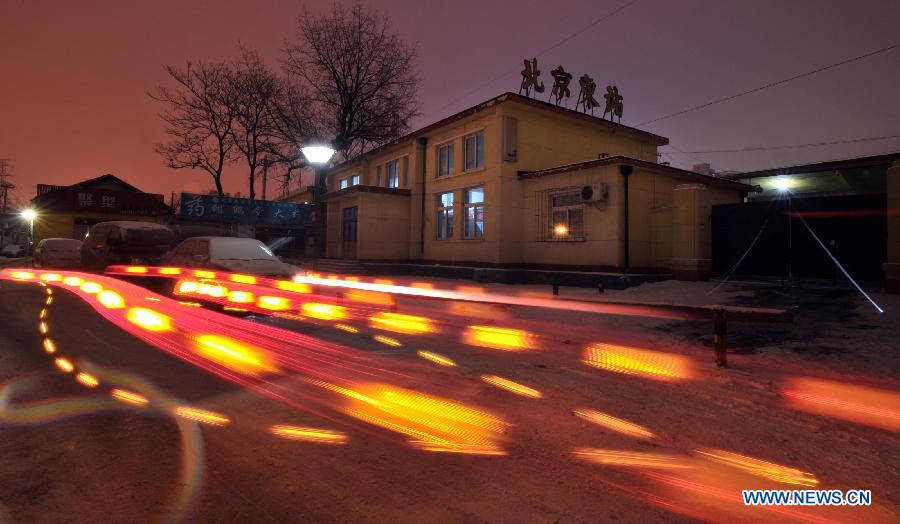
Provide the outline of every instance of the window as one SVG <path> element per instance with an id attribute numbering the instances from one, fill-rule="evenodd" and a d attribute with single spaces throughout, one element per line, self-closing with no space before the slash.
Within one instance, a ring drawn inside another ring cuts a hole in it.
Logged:
<path id="1" fill-rule="evenodd" d="M 341 178 L 339 182 L 339 189 L 343 189 L 347 187 L 348 187 L 349 183 L 348 184 L 349 180 L 348 178 Z"/>
<path id="2" fill-rule="evenodd" d="M 447 192 L 438 194 L 437 211 L 437 239 L 449 239 L 453 237 L 454 196 L 453 192 Z"/>
<path id="3" fill-rule="evenodd" d="M 478 239 L 483 238 L 484 224 L 484 186 L 470 188 L 465 191 L 465 223 L 464 238 L 473 239 Z"/>
<path id="4" fill-rule="evenodd" d="M 360 183 L 360 174 L 356 174 L 350 177 L 350 185 L 359 185 Z"/>
<path id="5" fill-rule="evenodd" d="M 479 132 L 474 134 L 464 137 L 464 166 L 465 170 L 469 170 L 484 167 L 484 132 Z"/>
<path id="6" fill-rule="evenodd" d="M 454 144 L 450 142 L 437 147 L 437 157 L 438 163 L 437 176 L 440 177 L 450 175 L 454 173 Z"/>
<path id="7" fill-rule="evenodd" d="M 536 193 L 539 224 L 538 223 L 539 240 L 546 241 L 584 241 L 584 205 L 581 201 L 580 188 L 570 187 L 543 191 Z"/>
<path id="8" fill-rule="evenodd" d="M 380 186 L 382 185 L 381 180 L 381 165 L 377 165 L 379 166 L 376 166 L 376 180 L 375 184 L 376 186 Z"/>
<path id="9" fill-rule="evenodd" d="M 395 188 L 399 187 L 399 164 L 398 160 L 394 160 L 386 163 L 387 175 L 387 186 L 391 188 Z"/>

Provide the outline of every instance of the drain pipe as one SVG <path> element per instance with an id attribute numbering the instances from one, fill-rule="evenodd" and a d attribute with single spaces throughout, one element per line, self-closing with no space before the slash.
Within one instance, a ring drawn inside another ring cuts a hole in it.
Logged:
<path id="1" fill-rule="evenodd" d="M 421 172 L 422 178 L 421 213 L 420 220 L 420 254 L 422 259 L 424 259 L 425 220 L 425 212 L 426 208 L 425 204 L 426 194 L 427 168 L 427 145 L 428 141 L 427 137 L 421 137 L 417 140 L 421 147 L 422 168 Z"/>
<path id="2" fill-rule="evenodd" d="M 633 171 L 632 165 L 620 165 L 619 169 L 623 177 L 624 219 L 623 221 L 624 225 L 623 238 L 624 247 L 623 254 L 623 263 L 625 271 L 629 271 L 630 267 L 630 252 L 629 229 L 629 176 Z"/>

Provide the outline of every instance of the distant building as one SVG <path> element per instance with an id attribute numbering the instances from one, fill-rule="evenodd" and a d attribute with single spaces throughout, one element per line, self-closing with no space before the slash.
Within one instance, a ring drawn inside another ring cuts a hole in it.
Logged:
<path id="1" fill-rule="evenodd" d="M 32 207 L 39 213 L 34 225 L 35 244 L 44 238 L 68 238 L 83 239 L 91 225 L 99 222 L 117 220 L 129 220 L 159 222 L 163 216 L 171 214 L 171 208 L 165 204 L 163 195 L 146 193 L 120 179 L 110 174 L 105 175 L 67 186 L 37 184 L 37 195 L 32 201 Z"/>
<path id="2" fill-rule="evenodd" d="M 508 92 L 397 139 L 332 170 L 327 177 L 327 256 L 372 261 L 504 268 L 671 273 L 688 278 L 704 277 L 710 266 L 709 211 L 712 204 L 740 202 L 750 186 L 656 163 L 658 147 L 669 143 L 665 137 Z"/>

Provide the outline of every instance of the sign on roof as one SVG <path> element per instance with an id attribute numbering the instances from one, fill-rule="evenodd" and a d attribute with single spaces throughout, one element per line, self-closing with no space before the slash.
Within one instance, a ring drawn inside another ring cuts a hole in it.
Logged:
<path id="1" fill-rule="evenodd" d="M 286 226 L 303 226 L 312 224 L 314 204 L 301 204 L 290 202 L 255 200 L 231 197 L 222 197 L 215 195 L 200 195 L 188 193 L 181 193 L 181 218 L 186 220 L 213 221 L 235 223 L 281 225 Z"/>

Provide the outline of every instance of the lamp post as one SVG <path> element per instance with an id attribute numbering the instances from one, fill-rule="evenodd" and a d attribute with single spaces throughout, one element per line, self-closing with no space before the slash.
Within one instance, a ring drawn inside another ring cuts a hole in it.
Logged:
<path id="1" fill-rule="evenodd" d="M 33 209 L 29 209 L 22 210 L 21 215 L 23 219 L 28 220 L 29 224 L 29 246 L 27 251 L 27 255 L 31 255 L 33 253 L 34 235 L 34 222 L 37 216 L 37 212 Z"/>
<path id="2" fill-rule="evenodd" d="M 313 169 L 314 174 L 313 202 L 315 211 L 314 230 L 315 230 L 314 237 L 315 243 L 313 251 L 314 258 L 317 260 L 321 254 L 320 239 L 323 235 L 323 229 L 325 224 L 324 217 L 321 207 L 321 196 L 325 191 L 324 171 L 321 170 L 329 163 L 335 152 L 333 148 L 327 145 L 312 143 L 301 148 L 301 152 Z"/>
<path id="3" fill-rule="evenodd" d="M 788 257 L 788 274 L 787 279 L 789 284 L 793 278 L 792 271 L 792 219 L 791 192 L 792 180 L 787 177 L 779 177 L 775 179 L 774 184 L 775 189 L 780 193 L 786 196 L 787 202 L 788 230 L 788 247 L 787 251 Z"/>

